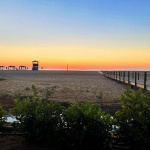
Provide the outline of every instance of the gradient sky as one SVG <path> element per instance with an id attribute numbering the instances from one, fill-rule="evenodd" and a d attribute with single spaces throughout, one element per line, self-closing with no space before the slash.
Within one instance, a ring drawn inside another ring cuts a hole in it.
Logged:
<path id="1" fill-rule="evenodd" d="M 41 67 L 53 69 L 65 69 L 68 63 L 70 69 L 88 70 L 119 69 L 150 69 L 150 0 L 0 0 L 0 65 L 8 66 L 9 65 L 16 65 L 14 66 L 25 65 L 31 68 L 33 60 L 38 60 Z"/>

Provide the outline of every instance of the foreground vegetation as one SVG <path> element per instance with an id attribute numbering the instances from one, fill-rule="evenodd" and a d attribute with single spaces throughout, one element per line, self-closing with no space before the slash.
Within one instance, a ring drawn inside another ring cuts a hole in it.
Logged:
<path id="1" fill-rule="evenodd" d="M 134 91 L 128 88 L 121 96 L 122 109 L 116 112 L 115 116 L 110 116 L 109 114 L 105 114 L 101 109 L 99 105 L 93 104 L 87 101 L 81 104 L 74 103 L 67 107 L 65 107 L 58 103 L 47 100 L 51 93 L 48 90 L 46 93 L 45 99 L 41 99 L 38 95 L 36 88 L 32 85 L 33 97 L 21 99 L 19 96 L 16 97 L 15 102 L 15 106 L 12 110 L 12 112 L 16 117 L 19 122 L 15 127 L 16 131 L 24 134 L 25 138 L 28 142 L 40 143 L 57 149 L 69 148 L 70 149 L 110 149 L 115 147 L 135 149 L 146 149 L 150 148 L 150 92 L 143 93 L 142 90 Z M 6 113 L 0 106 L 0 125 L 1 129 L 5 122 L 5 118 L 1 117 Z"/>

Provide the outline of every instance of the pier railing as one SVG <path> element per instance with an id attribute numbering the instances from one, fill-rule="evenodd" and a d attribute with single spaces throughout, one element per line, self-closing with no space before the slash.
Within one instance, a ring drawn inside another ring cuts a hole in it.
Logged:
<path id="1" fill-rule="evenodd" d="M 125 83 L 130 84 L 132 88 L 135 87 L 139 87 L 144 89 L 145 90 L 150 90 L 150 72 L 148 71 L 103 71 L 104 77 L 105 75 L 108 79 L 109 78 Z"/>

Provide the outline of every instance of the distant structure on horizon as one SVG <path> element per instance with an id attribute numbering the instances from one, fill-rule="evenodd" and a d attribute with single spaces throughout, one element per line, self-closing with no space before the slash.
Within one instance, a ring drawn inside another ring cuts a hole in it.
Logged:
<path id="1" fill-rule="evenodd" d="M 32 67 L 33 65 L 32 69 L 33 71 L 37 71 L 39 66 L 39 62 L 35 60 L 33 61 L 32 62 Z"/>
<path id="2" fill-rule="evenodd" d="M 29 68 L 25 66 L 19 66 L 19 70 L 25 70 Z"/>
<path id="3" fill-rule="evenodd" d="M 0 70 L 3 70 L 4 68 L 4 66 L 0 66 Z"/>
<path id="4" fill-rule="evenodd" d="M 16 70 L 16 67 L 14 66 L 8 66 L 8 70 Z"/>

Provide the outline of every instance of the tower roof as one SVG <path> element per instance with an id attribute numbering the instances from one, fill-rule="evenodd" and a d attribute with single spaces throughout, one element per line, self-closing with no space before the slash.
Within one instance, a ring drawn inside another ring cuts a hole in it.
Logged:
<path id="1" fill-rule="evenodd" d="M 35 61 L 31 61 L 34 62 L 39 62 L 37 60 L 33 60 Z"/>

